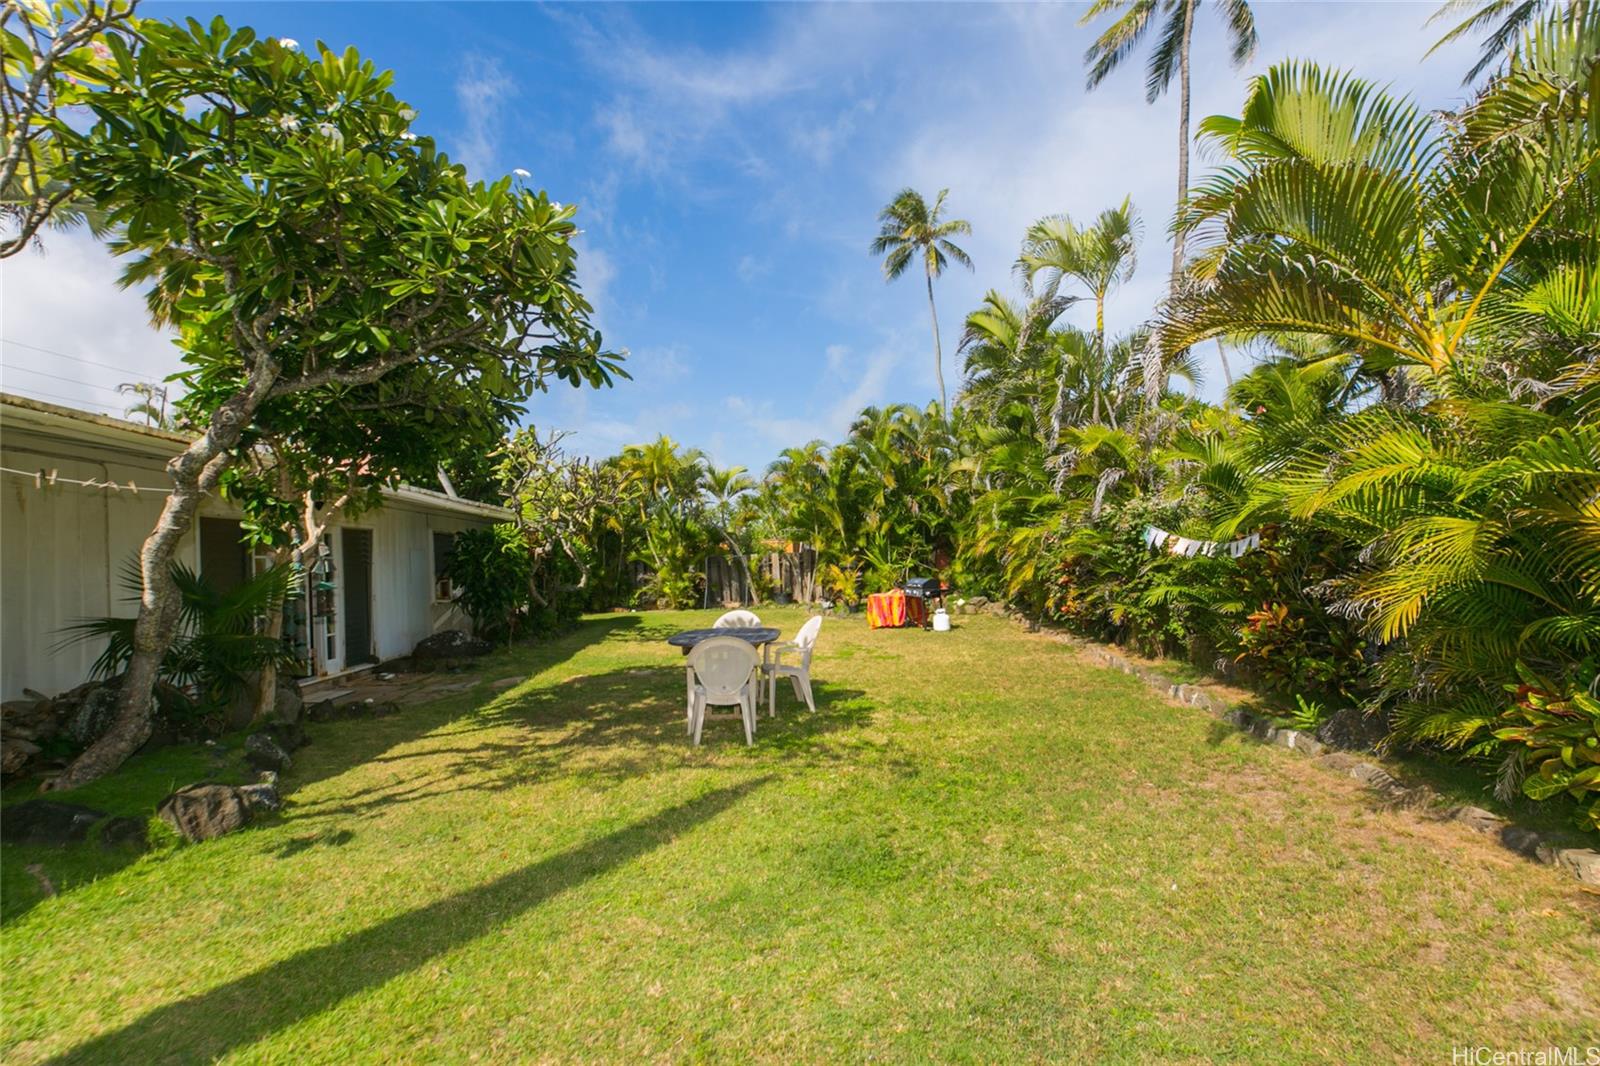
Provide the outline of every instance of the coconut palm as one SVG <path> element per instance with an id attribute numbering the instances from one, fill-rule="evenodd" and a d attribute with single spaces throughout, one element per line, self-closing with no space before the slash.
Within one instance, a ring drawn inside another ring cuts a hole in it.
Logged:
<path id="1" fill-rule="evenodd" d="M 1527 30 L 1559 6 L 1572 11 L 1578 5 L 1572 0 L 1562 4 L 1554 0 L 1448 0 L 1429 18 L 1429 23 L 1452 22 L 1450 28 L 1429 51 L 1428 55 L 1454 41 L 1484 32 L 1479 58 L 1463 79 L 1463 84 L 1469 84 L 1489 69 L 1503 62 L 1515 52 Z"/>
<path id="2" fill-rule="evenodd" d="M 1105 304 L 1110 292 L 1133 277 L 1141 222 L 1128 197 L 1119 206 L 1103 211 L 1091 224 L 1080 228 L 1066 214 L 1043 218 L 1028 229 L 1016 266 L 1030 293 L 1037 292 L 1042 299 L 1055 300 L 1064 281 L 1075 281 L 1087 290 L 1095 305 L 1093 355 L 1103 363 L 1106 355 Z M 1061 436 L 1068 388 L 1064 380 L 1059 384 L 1051 421 L 1050 447 L 1053 451 Z M 1093 420 L 1100 421 L 1100 393 L 1095 391 Z M 1061 361 L 1063 370 L 1083 361 Z"/>
<path id="3" fill-rule="evenodd" d="M 136 396 L 137 400 L 125 409 L 125 415 L 130 418 L 143 418 L 148 426 L 164 429 L 173 429 L 173 420 L 168 417 L 168 391 L 166 387 L 146 382 L 119 383 L 117 390 L 120 394 Z"/>
<path id="4" fill-rule="evenodd" d="M 920 256 L 924 266 L 932 323 L 936 373 L 941 411 L 948 411 L 942 364 L 942 349 L 933 292 L 933 280 L 942 274 L 951 260 L 972 269 L 972 262 L 967 253 L 949 239 L 953 236 L 971 234 L 970 222 L 959 219 L 943 219 L 942 214 L 948 189 L 941 190 L 930 207 L 920 193 L 908 187 L 900 192 L 880 213 L 881 231 L 871 244 L 871 254 L 883 257 L 883 270 L 887 281 L 894 281 Z"/>
<path id="5" fill-rule="evenodd" d="M 1161 23 L 1160 36 L 1146 63 L 1146 98 L 1152 103 L 1167 91 L 1176 75 L 1179 93 L 1178 200 L 1180 206 L 1188 196 L 1189 174 L 1191 47 L 1195 16 L 1202 0 L 1095 0 L 1079 24 L 1088 24 L 1103 15 L 1119 16 L 1084 53 L 1089 69 L 1087 87 L 1093 90 L 1131 55 L 1141 39 L 1157 22 Z M 1236 69 L 1252 58 L 1258 41 L 1252 12 L 1248 0 L 1219 0 L 1219 9 L 1226 26 L 1232 64 Z M 1170 291 L 1176 294 L 1184 262 L 1184 237 L 1181 231 L 1174 236 Z"/>

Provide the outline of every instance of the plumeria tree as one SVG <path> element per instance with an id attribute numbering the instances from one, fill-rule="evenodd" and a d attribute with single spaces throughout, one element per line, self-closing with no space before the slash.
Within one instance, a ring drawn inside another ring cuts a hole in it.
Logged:
<path id="1" fill-rule="evenodd" d="M 113 249 L 128 259 L 125 282 L 146 286 L 154 317 L 175 327 L 185 363 L 181 411 L 198 433 L 169 467 L 173 491 L 140 553 L 143 587 L 131 656 L 114 725 L 57 779 L 58 788 L 79 785 L 112 769 L 149 736 L 150 685 L 176 622 L 177 602 L 168 567 L 204 495 L 215 490 L 268 433 L 309 441 L 356 466 L 384 453 L 411 459 L 426 447 L 410 438 L 441 429 L 439 396 L 450 401 L 450 433 L 497 425 L 507 410 L 557 378 L 575 385 L 605 385 L 618 368 L 589 322 L 590 307 L 575 286 L 574 210 L 509 178 L 478 184 L 410 127 L 416 114 L 390 92 L 391 76 L 352 51 L 303 53 L 292 42 L 262 39 L 217 19 L 209 24 L 140 22 L 135 42 L 109 36 L 106 84 L 82 97 L 93 121 L 57 131 L 76 191 L 104 212 L 120 235 Z"/>
<path id="2" fill-rule="evenodd" d="M 615 464 L 606 464 L 566 453 L 562 446 L 564 433 L 551 432 L 541 436 L 534 426 L 518 430 L 498 451 L 496 471 L 531 560 L 528 598 L 535 606 L 548 607 L 556 596 L 588 589 L 596 560 L 596 548 L 604 531 L 619 532 L 629 483 Z M 576 573 L 572 581 L 561 581 L 557 574 L 564 569 Z"/>
<path id="3" fill-rule="evenodd" d="M 127 40 L 135 25 L 133 0 L 63 0 L 53 5 L 42 0 L 9 0 L 0 6 L 0 42 L 4 55 L 4 77 L 0 87 L 0 130 L 5 146 L 0 158 L 0 218 L 10 230 L 0 237 L 0 259 L 26 249 L 46 224 L 67 225 L 85 221 L 98 233 L 104 233 L 104 218 L 81 199 L 72 180 L 64 148 L 72 138 L 63 138 L 64 112 L 81 103 L 108 79 L 112 56 L 110 39 Z"/>

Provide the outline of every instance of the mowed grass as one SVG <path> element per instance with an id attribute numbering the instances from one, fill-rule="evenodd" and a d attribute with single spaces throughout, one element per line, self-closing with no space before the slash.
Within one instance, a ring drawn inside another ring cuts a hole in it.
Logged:
<path id="1" fill-rule="evenodd" d="M 815 668 L 820 713 L 809 717 L 786 692 L 748 750 L 734 721 L 711 721 L 699 750 L 684 739 L 682 659 L 662 638 L 712 614 L 649 614 L 592 618 L 570 637 L 494 657 L 476 691 L 390 719 L 320 726 L 286 783 L 293 791 L 283 817 L 207 845 L 163 848 L 40 901 L 30 879 L 6 876 L 1 1060 L 105 1063 L 743 1060 L 1394 1059 L 1448 1061 L 1452 1046 L 1600 1045 L 1600 899 L 1456 826 L 1379 808 L 1358 786 L 1154 697 L 1134 679 L 1087 666 L 1068 648 L 992 619 L 964 619 L 956 633 L 869 632 L 860 618 L 825 622 Z M 762 611 L 791 634 L 802 613 Z M 510 675 L 527 679 L 503 692 L 488 683 Z"/>

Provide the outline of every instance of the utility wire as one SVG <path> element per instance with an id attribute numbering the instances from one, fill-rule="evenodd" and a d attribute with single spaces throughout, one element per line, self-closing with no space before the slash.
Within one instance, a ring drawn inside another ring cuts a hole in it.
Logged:
<path id="1" fill-rule="evenodd" d="M 35 389 L 30 386 L 23 386 L 15 389 L 20 394 L 38 399 L 58 400 L 71 405 L 96 405 L 103 408 L 115 417 L 125 418 L 125 411 L 111 404 L 95 400 L 88 400 L 78 397 L 71 397 L 39 389 Z"/>
<path id="2" fill-rule="evenodd" d="M 138 373 L 125 366 L 118 366 L 69 354 L 61 351 L 15 340 L 8 338 L 0 337 L 0 343 L 14 346 L 56 356 L 77 362 L 125 373 Z"/>
<path id="3" fill-rule="evenodd" d="M 121 390 L 113 387 L 54 374 L 24 366 L 9 364 L 0 361 L 0 369 L 10 372 L 18 372 L 29 373 L 80 386 L 121 394 Z"/>

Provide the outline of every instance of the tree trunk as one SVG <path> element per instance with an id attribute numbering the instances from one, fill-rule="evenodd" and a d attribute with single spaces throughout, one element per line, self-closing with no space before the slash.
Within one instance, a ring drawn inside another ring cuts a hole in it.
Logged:
<path id="1" fill-rule="evenodd" d="M 254 721 L 263 721 L 275 710 L 278 675 L 276 663 L 268 662 L 261 667 L 257 676 L 254 717 Z M 275 644 L 283 638 L 285 604 L 268 614 L 263 635 L 270 637 Z M 273 553 L 273 566 L 292 565 L 300 559 L 300 553 L 292 550 L 280 550 Z"/>
<path id="2" fill-rule="evenodd" d="M 939 393 L 941 414 L 948 419 L 948 410 L 945 386 L 942 368 L 942 350 L 932 284 L 933 275 L 930 270 L 926 276 L 935 351 L 935 367 Z"/>
<path id="3" fill-rule="evenodd" d="M 206 432 L 167 465 L 174 486 L 154 530 L 142 545 L 140 556 L 142 591 L 133 636 L 133 651 L 119 692 L 116 717 L 108 731 L 75 759 L 49 787 L 68 790 L 95 780 L 114 770 L 148 739 L 152 731 L 151 712 L 153 691 L 164 655 L 178 632 L 181 602 L 170 568 L 184 537 L 192 529 L 201 501 L 232 463 L 234 448 L 276 379 L 279 367 L 269 359 L 259 358 L 246 387 L 218 407 Z"/>
<path id="4" fill-rule="evenodd" d="M 1093 422 L 1099 424 L 1101 417 L 1100 411 L 1101 387 L 1106 365 L 1106 359 L 1104 309 L 1106 296 L 1105 290 L 1095 292 L 1096 305 L 1095 334 L 1096 357 L 1095 376 L 1093 387 Z"/>
<path id="5" fill-rule="evenodd" d="M 1177 204 L 1180 209 L 1187 196 L 1189 181 L 1189 156 L 1191 81 L 1190 74 L 1192 34 L 1195 0 L 1185 0 L 1183 15 L 1184 20 L 1179 57 L 1179 123 Z M 1145 355 L 1145 388 L 1147 405 L 1151 408 L 1158 406 L 1164 383 L 1163 363 L 1160 343 L 1147 344 Z M 1184 269 L 1185 233 L 1180 229 L 1174 232 L 1171 272 L 1169 278 L 1169 300 L 1177 297 Z"/>
<path id="6" fill-rule="evenodd" d="M 151 698 L 162 660 L 177 633 L 181 606 L 180 595 L 170 570 L 181 541 L 192 527 L 202 496 L 203 471 L 215 470 L 218 475 L 227 465 L 225 453 L 206 457 L 199 468 L 173 469 L 174 486 L 155 529 L 142 545 L 141 556 L 142 593 L 133 636 L 133 651 L 119 691 L 116 717 L 107 732 L 77 757 L 51 785 L 52 789 L 67 789 L 88 783 L 116 769 L 125 759 L 145 743 L 151 734 Z M 206 454 L 204 437 L 170 465 L 177 468 L 197 454 Z"/>
<path id="7" fill-rule="evenodd" d="M 1180 210 L 1187 196 L 1189 181 L 1189 141 L 1191 94 L 1190 57 L 1195 0 L 1185 0 L 1184 25 L 1180 48 L 1179 79 L 1179 136 L 1177 205 Z M 1176 296 L 1184 267 L 1185 235 L 1181 229 L 1174 234 L 1172 269 L 1168 295 Z"/>

